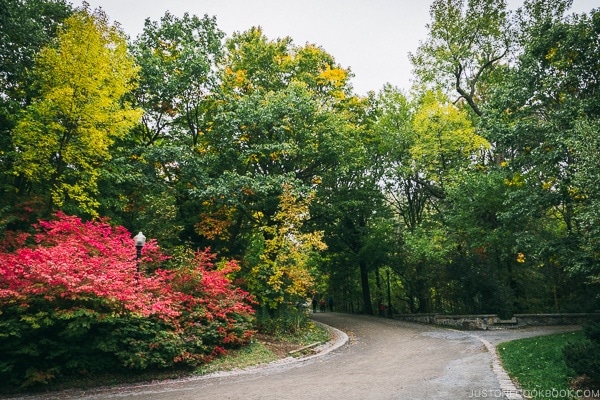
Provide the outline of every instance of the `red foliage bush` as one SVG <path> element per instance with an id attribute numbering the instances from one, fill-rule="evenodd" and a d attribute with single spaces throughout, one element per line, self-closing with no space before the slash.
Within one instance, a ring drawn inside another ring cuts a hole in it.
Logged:
<path id="1" fill-rule="evenodd" d="M 128 368 L 170 367 L 177 365 L 192 366 L 206 361 L 226 348 L 243 344 L 251 338 L 252 301 L 248 293 L 233 287 L 227 275 L 236 270 L 238 265 L 230 261 L 218 269 L 213 265 L 214 256 L 207 250 L 197 253 L 192 262 L 169 270 L 155 268 L 167 259 L 154 241 L 149 241 L 143 249 L 141 265 L 153 265 L 152 274 L 138 273 L 135 249 L 130 233 L 122 227 L 112 227 L 106 220 L 83 222 L 79 218 L 58 213 L 55 220 L 38 222 L 34 235 L 13 235 L 0 245 L 0 339 L 0 351 L 8 353 L 5 360 L 0 361 L 0 376 L 21 384 L 32 376 L 42 376 L 46 382 L 49 375 L 66 374 L 65 365 L 70 365 L 73 371 L 90 370 L 82 354 L 94 357 L 101 353 L 109 356 L 102 365 L 111 367 L 112 361 Z M 68 345 L 76 349 L 77 354 L 69 354 Z"/>

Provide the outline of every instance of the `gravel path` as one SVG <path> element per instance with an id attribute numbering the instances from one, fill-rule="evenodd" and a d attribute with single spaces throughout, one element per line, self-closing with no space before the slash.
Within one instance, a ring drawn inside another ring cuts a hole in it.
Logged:
<path id="1" fill-rule="evenodd" d="M 575 329 L 571 327 L 499 331 L 459 331 L 374 317 L 332 313 L 317 313 L 312 316 L 317 321 L 337 329 L 336 340 L 321 348 L 319 354 L 301 359 L 288 358 L 265 366 L 234 372 L 214 374 L 188 379 L 67 394 L 63 393 L 53 398 L 104 399 L 122 398 L 147 400 L 156 399 L 274 399 L 330 399 L 335 400 L 430 399 L 465 399 L 482 397 L 512 399 L 520 398 L 503 372 L 495 355 L 494 346 L 502 341 Z"/>

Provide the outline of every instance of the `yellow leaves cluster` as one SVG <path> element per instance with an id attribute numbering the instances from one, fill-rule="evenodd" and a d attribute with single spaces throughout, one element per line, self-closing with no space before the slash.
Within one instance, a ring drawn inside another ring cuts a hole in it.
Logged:
<path id="1" fill-rule="evenodd" d="M 550 181 L 543 181 L 542 184 L 542 188 L 545 190 L 551 190 L 554 186 L 555 182 L 552 180 Z"/>
<path id="2" fill-rule="evenodd" d="M 229 229 L 233 223 L 233 218 L 235 211 L 234 207 L 223 206 L 213 212 L 200 213 L 200 221 L 195 226 L 196 232 L 212 240 L 219 238 L 225 240 L 230 237 Z"/>
<path id="3" fill-rule="evenodd" d="M 428 92 L 423 99 L 422 104 L 415 114 L 413 121 L 413 129 L 415 133 L 414 142 L 410 150 L 412 158 L 416 160 L 420 160 L 425 164 L 429 165 L 432 170 L 445 170 L 456 167 L 475 153 L 490 147 L 489 142 L 477 134 L 467 114 L 458 108 L 442 95 L 434 92 Z"/>
<path id="4" fill-rule="evenodd" d="M 244 93 L 263 90 L 268 91 L 277 91 L 284 87 L 292 85 L 304 85 L 307 90 L 330 96 L 336 99 L 345 99 L 350 72 L 337 66 L 333 57 L 314 44 L 307 44 L 303 46 L 294 46 L 290 37 L 270 41 L 263 33 L 262 29 L 254 27 L 244 33 L 235 33 L 226 45 L 228 52 L 225 61 L 223 88 L 237 95 Z"/>
<path id="5" fill-rule="evenodd" d="M 343 90 L 345 86 L 348 79 L 348 74 L 346 70 L 339 68 L 332 68 L 328 64 L 325 69 L 321 71 L 316 80 L 317 84 L 323 87 L 333 88 L 330 93 L 333 97 L 339 100 L 343 100 L 346 96 L 344 90 Z"/>
<path id="6" fill-rule="evenodd" d="M 274 224 L 261 228 L 264 235 L 264 248 L 257 264 L 253 266 L 252 271 L 251 285 L 265 304 L 272 308 L 276 308 L 284 302 L 305 298 L 314 285 L 314 279 L 311 273 L 310 266 L 311 258 L 314 253 L 326 249 L 326 244 L 322 241 L 324 232 L 302 232 L 301 227 L 310 216 L 308 208 L 313 196 L 303 198 L 293 192 L 291 185 L 285 184 L 280 199 L 280 203 L 276 214 L 273 219 Z"/>
<path id="7" fill-rule="evenodd" d="M 570 197 L 576 200 L 584 200 L 588 198 L 588 197 L 580 188 L 572 187 L 568 187 L 567 190 Z"/>
<path id="8" fill-rule="evenodd" d="M 557 52 L 557 49 L 555 48 L 550 48 L 548 52 L 545 57 L 545 59 L 551 61 L 555 56 Z"/>
<path id="9" fill-rule="evenodd" d="M 525 183 L 524 179 L 522 175 L 518 173 L 515 173 L 511 179 L 507 178 L 503 181 L 507 186 L 518 187 L 522 187 Z"/>
<path id="10" fill-rule="evenodd" d="M 325 70 L 320 73 L 317 79 L 317 82 L 322 85 L 330 85 L 336 88 L 339 88 L 344 86 L 347 79 L 348 79 L 347 72 L 340 68 L 333 68 L 329 65 L 327 65 Z"/>
<path id="11" fill-rule="evenodd" d="M 250 87 L 250 82 L 247 75 L 247 71 L 242 69 L 233 70 L 232 68 L 228 67 L 225 70 L 225 74 L 224 85 L 232 89 L 246 89 Z"/>

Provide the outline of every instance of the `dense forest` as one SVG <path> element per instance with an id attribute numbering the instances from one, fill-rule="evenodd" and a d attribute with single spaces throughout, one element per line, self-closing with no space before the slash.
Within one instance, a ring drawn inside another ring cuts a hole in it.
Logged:
<path id="1" fill-rule="evenodd" d="M 370 313 L 465 313 L 588 312 L 600 307 L 600 8 L 581 15 L 569 14 L 570 0 L 526 0 L 520 10 L 508 11 L 504 0 L 433 0 L 428 34 L 411 57 L 414 85 L 409 92 L 389 85 L 361 97 L 352 91 L 352 71 L 317 44 L 296 45 L 290 38 L 267 38 L 258 26 L 226 36 L 214 17 L 166 14 L 158 21 L 147 20 L 142 34 L 130 39 L 100 10 L 76 9 L 62 0 L 0 0 L 0 230 L 6 255 L 18 245 L 17 235 L 39 229 L 38 221 L 97 221 L 145 235 L 165 257 L 140 265 L 146 277 L 193 252 L 210 250 L 217 262 L 234 259 L 239 267 L 226 271 L 234 285 L 251 294 L 260 313 L 276 316 L 314 296 L 333 299 L 337 310 Z"/>

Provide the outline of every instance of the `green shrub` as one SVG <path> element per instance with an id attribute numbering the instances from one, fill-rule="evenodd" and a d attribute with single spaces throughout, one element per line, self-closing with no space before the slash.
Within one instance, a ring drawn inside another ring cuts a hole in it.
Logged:
<path id="1" fill-rule="evenodd" d="M 583 326 L 584 333 L 588 341 L 582 343 L 578 343 L 567 345 L 563 350 L 563 354 L 567 365 L 580 375 L 585 375 L 597 382 L 600 382 L 600 323 L 596 322 L 589 322 Z"/>
<path id="2" fill-rule="evenodd" d="M 305 309 L 301 307 L 280 307 L 278 311 L 269 310 L 266 308 L 262 308 L 256 313 L 255 324 L 256 330 L 262 333 L 275 336 L 289 334 L 293 335 L 305 328 L 308 323 L 308 317 Z"/>

